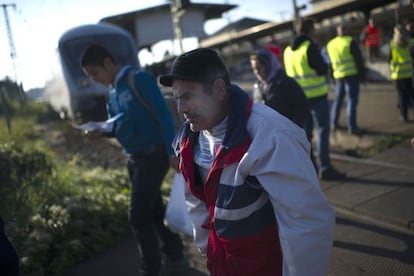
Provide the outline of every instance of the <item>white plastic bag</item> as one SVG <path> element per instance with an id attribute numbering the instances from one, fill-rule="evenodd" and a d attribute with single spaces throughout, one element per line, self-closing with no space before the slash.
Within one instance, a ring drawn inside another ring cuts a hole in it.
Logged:
<path id="1" fill-rule="evenodd" d="M 185 185 L 184 180 L 181 174 L 177 172 L 175 172 L 169 199 L 166 209 L 165 219 L 168 227 L 173 231 L 177 233 L 181 233 L 189 236 L 193 236 L 193 229 L 192 223 L 189 216 L 185 199 Z"/>

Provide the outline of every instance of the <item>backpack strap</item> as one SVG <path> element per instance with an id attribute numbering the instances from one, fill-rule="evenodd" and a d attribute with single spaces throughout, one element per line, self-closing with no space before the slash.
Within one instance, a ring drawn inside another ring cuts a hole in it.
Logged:
<path id="1" fill-rule="evenodd" d="M 139 93 L 135 84 L 134 77 L 135 70 L 130 70 L 128 73 L 127 80 L 128 78 L 128 83 L 135 97 L 144 107 L 150 115 L 154 122 L 157 124 L 160 131 L 162 134 L 161 130 L 160 123 L 156 115 L 149 105 Z M 171 116 L 173 121 L 174 129 L 177 130 L 180 128 L 184 121 L 183 116 L 181 116 L 178 112 L 177 108 L 176 103 L 172 95 L 163 95 L 164 101 Z"/>
<path id="2" fill-rule="evenodd" d="M 130 70 L 128 73 L 127 80 L 128 78 L 128 83 L 136 98 L 144 107 L 150 115 L 154 121 L 159 127 L 160 125 L 156 115 L 149 105 L 138 92 L 137 88 L 135 84 L 134 78 L 135 70 Z"/>

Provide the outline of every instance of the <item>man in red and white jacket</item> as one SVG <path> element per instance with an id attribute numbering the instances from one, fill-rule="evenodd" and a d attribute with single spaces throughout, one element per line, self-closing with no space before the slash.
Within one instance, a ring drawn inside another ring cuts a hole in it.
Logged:
<path id="1" fill-rule="evenodd" d="M 253 104 L 247 94 L 237 86 L 231 84 L 227 70 L 217 53 L 212 49 L 201 48 L 186 53 L 176 58 L 169 75 L 160 76 L 160 83 L 165 86 L 171 86 L 180 112 L 186 120 L 176 137 L 173 145 L 180 159 L 179 167 L 184 177 L 189 191 L 186 195 L 191 204 L 189 212 L 194 225 L 195 243 L 207 257 L 207 267 L 213 276 L 259 275 L 264 276 L 287 275 L 326 275 L 333 241 L 334 211 L 321 190 L 316 173 L 310 158 L 310 146 L 304 130 L 276 111 L 262 104 Z"/>

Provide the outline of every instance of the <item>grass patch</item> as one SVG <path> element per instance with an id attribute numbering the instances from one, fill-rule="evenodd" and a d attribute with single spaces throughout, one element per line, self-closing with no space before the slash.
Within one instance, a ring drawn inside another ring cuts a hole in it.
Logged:
<path id="1" fill-rule="evenodd" d="M 68 131 L 67 126 L 56 121 L 56 115 L 43 103 L 27 103 L 22 110 L 12 107 L 11 118 L 11 133 L 7 128 L 4 116 L 0 115 L 0 214 L 4 220 L 7 233 L 20 258 L 21 275 L 64 275 L 75 266 L 118 242 L 131 233 L 127 218 L 130 190 L 128 177 L 124 165 L 117 168 L 106 168 L 80 162 L 77 154 L 67 155 L 57 154 L 45 139 L 45 135 L 57 131 L 63 132 Z M 164 194 L 168 195 L 172 172 L 170 172 L 164 187 Z"/>
<path id="2" fill-rule="evenodd" d="M 400 133 L 378 133 L 380 132 L 366 134 L 367 137 L 361 137 L 361 142 L 359 145 L 358 140 L 352 140 L 347 144 L 348 148 L 340 148 L 338 151 L 342 152 L 346 155 L 351 157 L 362 158 L 370 158 L 387 150 L 401 143 L 407 143 L 413 136 L 414 128 L 412 128 Z"/>
<path id="3" fill-rule="evenodd" d="M 409 136 L 402 134 L 392 134 L 394 135 L 389 135 L 382 137 L 372 146 L 367 149 L 364 150 L 361 154 L 362 156 L 369 157 L 380 153 L 385 151 L 385 150 L 389 149 L 398 144 L 406 140 Z"/>

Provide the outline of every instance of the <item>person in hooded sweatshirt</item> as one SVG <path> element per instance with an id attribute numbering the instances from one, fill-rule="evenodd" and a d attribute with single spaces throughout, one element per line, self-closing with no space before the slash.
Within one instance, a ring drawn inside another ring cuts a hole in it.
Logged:
<path id="1" fill-rule="evenodd" d="M 274 53 L 266 49 L 260 49 L 250 55 L 250 63 L 253 71 L 258 81 L 254 84 L 253 99 L 256 102 L 261 102 L 269 106 L 291 120 L 299 126 L 303 128 L 310 109 L 308 100 L 305 95 L 303 90 L 295 80 L 287 76 L 282 66 L 277 59 Z"/>
<path id="2" fill-rule="evenodd" d="M 312 40 L 315 29 L 313 20 L 309 18 L 304 18 L 298 25 L 298 32 L 299 36 L 294 39 L 292 45 L 286 47 L 283 55 L 286 74 L 297 81 L 304 91 L 306 96 L 309 100 L 311 111 L 305 122 L 305 130 L 310 141 L 312 141 L 313 127 L 317 127 L 316 157 L 318 166 L 318 172 L 320 180 L 340 180 L 345 178 L 345 174 L 336 170 L 331 164 L 329 155 L 330 113 L 328 98 L 328 87 L 326 78 L 328 70 L 328 66 L 324 60 L 319 49 Z"/>

